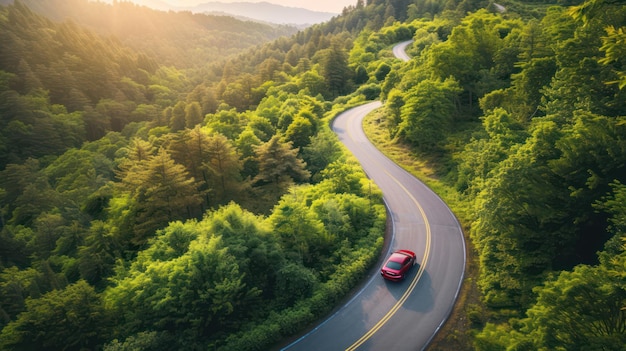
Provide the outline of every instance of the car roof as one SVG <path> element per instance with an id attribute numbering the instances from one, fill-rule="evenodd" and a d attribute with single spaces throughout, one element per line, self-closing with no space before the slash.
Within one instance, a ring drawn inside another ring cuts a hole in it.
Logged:
<path id="1" fill-rule="evenodd" d="M 390 256 L 389 260 L 391 260 L 397 262 L 403 262 L 406 258 L 407 257 L 411 257 L 406 254 L 401 252 L 395 252 Z"/>

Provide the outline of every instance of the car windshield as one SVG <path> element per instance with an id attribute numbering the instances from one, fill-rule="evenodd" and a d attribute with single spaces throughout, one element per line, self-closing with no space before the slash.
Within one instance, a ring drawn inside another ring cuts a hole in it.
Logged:
<path id="1" fill-rule="evenodd" d="M 386 267 L 391 269 L 398 270 L 402 267 L 401 263 L 393 261 L 388 261 L 386 265 Z"/>

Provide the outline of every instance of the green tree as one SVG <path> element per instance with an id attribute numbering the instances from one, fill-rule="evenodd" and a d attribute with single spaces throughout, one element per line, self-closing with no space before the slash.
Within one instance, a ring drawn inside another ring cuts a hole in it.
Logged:
<path id="1" fill-rule="evenodd" d="M 128 337 L 121 342 L 117 338 L 103 346 L 103 351 L 129 351 L 144 350 L 155 349 L 164 344 L 164 342 L 157 332 L 153 331 L 148 332 L 139 332 L 135 334 Z"/>
<path id="2" fill-rule="evenodd" d="M 136 219 L 138 231 L 150 232 L 173 220 L 191 217 L 200 201 L 200 195 L 197 191 L 195 179 L 187 177 L 187 172 L 183 166 L 175 163 L 163 148 L 146 164 L 146 168 L 136 175 L 142 182 L 141 186 L 135 194 L 135 198 L 140 208 Z"/>
<path id="3" fill-rule="evenodd" d="M 60 214 L 48 213 L 43 213 L 35 219 L 33 225 L 34 229 L 33 236 L 29 244 L 29 246 L 37 258 L 46 259 L 50 257 L 57 246 L 57 242 L 61 239 L 66 222 L 64 218 Z"/>
<path id="4" fill-rule="evenodd" d="M 197 184 L 194 178 L 190 178 L 185 167 L 174 162 L 166 150 L 162 148 L 153 156 L 148 154 L 150 146 L 142 142 L 137 142 L 129 160 L 131 165 L 122 167 L 121 180 L 121 188 L 126 190 L 131 202 L 121 206 L 130 207 L 130 211 L 124 211 L 126 220 L 129 224 L 132 232 L 132 243 L 136 245 L 142 245 L 153 235 L 155 230 L 163 227 L 171 221 L 193 217 L 197 213 L 198 205 L 202 202 L 201 195 L 197 189 Z M 130 160 L 139 160 L 134 162 Z"/>
<path id="5" fill-rule="evenodd" d="M 479 249 L 482 263 L 480 285 L 483 289 L 487 303 L 497 306 L 516 305 L 526 306 L 531 300 L 531 287 L 538 283 L 544 273 L 552 269 L 555 265 L 572 252 L 572 245 L 578 233 L 569 218 L 570 195 L 561 178 L 550 169 L 549 163 L 559 156 L 559 150 L 554 146 L 561 135 L 555 123 L 546 121 L 542 121 L 533 128 L 531 136 L 524 145 L 512 149 L 513 153 L 499 163 L 484 185 L 476 200 L 476 219 L 472 225 L 471 236 Z"/>
<path id="6" fill-rule="evenodd" d="M 348 66 L 348 60 L 347 55 L 339 40 L 333 40 L 330 48 L 326 50 L 322 53 L 323 57 L 322 66 L 322 75 L 323 75 L 329 90 L 325 96 L 332 98 L 348 92 L 349 86 L 349 82 L 351 78 L 351 72 Z"/>
<path id="7" fill-rule="evenodd" d="M 305 163 L 298 156 L 298 150 L 293 148 L 291 142 L 283 143 L 278 135 L 275 135 L 267 142 L 256 147 L 255 150 L 259 167 L 259 172 L 253 180 L 259 185 L 267 184 L 279 192 L 284 191 L 295 182 L 307 181 L 311 174 L 305 168 Z"/>
<path id="8" fill-rule="evenodd" d="M 254 178 L 258 174 L 259 166 L 256 157 L 255 148 L 262 144 L 262 140 L 257 137 L 254 131 L 247 127 L 239 136 L 235 142 L 235 145 L 240 156 L 240 158 L 243 162 L 241 175 L 244 177 Z"/>
<path id="9" fill-rule="evenodd" d="M 23 164 L 10 164 L 0 172 L 0 187 L 5 190 L 2 199 L 2 207 L 9 213 L 16 209 L 15 208 L 17 199 L 25 192 L 28 187 L 34 183 L 47 183 L 47 179 L 44 178 L 40 172 L 40 162 L 36 159 L 27 159 Z"/>
<path id="10" fill-rule="evenodd" d="M 401 110 L 404 103 L 404 95 L 400 90 L 394 89 L 389 92 L 385 106 L 385 125 L 387 128 L 390 138 L 394 137 L 398 131 L 398 128 L 402 120 Z"/>
<path id="11" fill-rule="evenodd" d="M 381 62 L 377 68 L 374 74 L 374 76 L 379 82 L 384 80 L 391 70 L 391 66 L 384 62 Z"/>
<path id="12" fill-rule="evenodd" d="M 68 114 L 66 110 L 58 105 L 51 105 L 47 91 L 38 90 L 28 95 L 19 95 L 16 91 L 8 90 L 2 92 L 3 102 L 0 107 L 4 119 L 0 123 L 2 130 L 0 134 L 0 139 L 3 152 L 0 156 L 0 166 L 5 167 L 7 163 L 21 163 L 30 157 L 36 158 L 48 155 L 59 155 L 69 148 L 80 146 L 84 134 L 80 113 Z M 46 138 L 39 137 L 46 134 Z"/>
<path id="13" fill-rule="evenodd" d="M 609 350 L 620 350 L 626 341 L 626 313 L 623 308 L 626 303 L 626 293 L 623 282 L 625 261 L 622 253 L 610 267 L 598 267 L 580 266 L 575 268 L 573 272 L 562 272 L 557 280 L 548 282 L 542 287 L 537 289 L 538 296 L 536 304 L 527 311 L 529 318 L 525 328 L 535 331 L 538 344 L 548 348 L 560 348 L 572 350 L 582 350 L 591 348 Z"/>
<path id="14" fill-rule="evenodd" d="M 381 98 L 385 100 L 387 100 L 390 93 L 395 86 L 401 81 L 401 77 L 399 73 L 395 70 L 391 69 L 393 70 L 388 74 L 387 74 L 385 79 L 381 87 Z"/>
<path id="15" fill-rule="evenodd" d="M 121 255 L 121 248 L 120 244 L 116 239 L 114 232 L 106 223 L 99 221 L 92 221 L 91 226 L 82 246 L 79 247 L 78 254 L 78 263 L 81 278 L 93 285 L 99 286 L 102 281 L 113 273 L 113 268 L 116 261 Z"/>
<path id="16" fill-rule="evenodd" d="M 32 225 L 38 216 L 44 213 L 62 205 L 64 201 L 60 195 L 55 190 L 51 188 L 47 178 L 41 174 L 37 174 L 31 184 L 25 179 L 20 180 L 23 186 L 23 190 L 11 205 L 12 215 L 10 222 L 12 224 L 19 224 Z M 13 168 L 7 168 L 10 172 Z"/>
<path id="17" fill-rule="evenodd" d="M 207 182 L 214 198 L 214 204 L 224 204 L 230 201 L 238 199 L 246 188 L 246 184 L 241 177 L 242 164 L 231 142 L 223 135 L 216 133 L 207 140 L 207 155 L 202 165 L 207 174 Z"/>
<path id="18" fill-rule="evenodd" d="M 618 83 L 619 88 L 622 89 L 626 86 L 626 73 L 623 69 L 626 49 L 625 41 L 626 37 L 626 27 L 621 23 L 611 23 L 619 16 L 610 16 L 616 13 L 621 13 L 624 9 L 624 1 L 620 0 L 589 0 L 578 6 L 573 7 L 570 11 L 574 18 L 583 20 L 584 23 L 588 24 L 597 20 L 603 23 L 607 35 L 602 38 L 602 46 L 600 49 L 605 53 L 605 57 L 601 58 L 599 62 L 605 65 L 611 65 L 616 68 L 617 80 L 610 83 Z"/>
<path id="19" fill-rule="evenodd" d="M 510 114 L 501 108 L 496 108 L 482 118 L 482 124 L 486 135 L 483 137 L 475 137 L 465 146 L 463 151 L 458 157 L 458 171 L 457 188 L 470 196 L 474 195 L 483 188 L 485 182 L 490 176 L 490 172 L 495 168 L 513 152 L 518 145 L 522 144 L 527 135 L 521 124 L 514 120 Z"/>
<path id="20" fill-rule="evenodd" d="M 498 31 L 502 21 L 502 17 L 489 13 L 485 10 L 480 10 L 465 17 L 460 25 L 454 27 L 448 39 L 444 42 L 432 45 L 427 53 L 427 65 L 438 78 L 445 79 L 452 76 L 467 94 L 467 105 L 471 108 L 474 101 L 481 97 L 484 92 L 480 87 L 479 81 L 491 80 L 493 74 L 489 72 L 494 65 L 494 60 L 502 43 L 501 35 Z"/>
<path id="21" fill-rule="evenodd" d="M 204 201 L 204 205 L 208 206 L 211 201 L 210 196 L 211 186 L 207 169 L 204 164 L 209 157 L 210 139 L 208 128 L 203 128 L 197 125 L 192 129 L 186 129 L 180 132 L 170 141 L 168 151 L 171 153 L 174 160 L 185 167 L 190 176 L 197 180 L 199 184 L 198 190 L 203 194 Z"/>
<path id="22" fill-rule="evenodd" d="M 253 104 L 258 103 L 255 99 L 253 88 L 257 87 L 258 83 L 255 77 L 250 74 L 242 74 L 237 80 L 236 82 L 229 83 L 222 94 L 222 98 L 225 103 L 239 111 L 247 111 Z"/>
<path id="23" fill-rule="evenodd" d="M 131 112 L 135 109 L 135 103 L 126 103 L 109 99 L 103 99 L 98 102 L 94 110 L 106 119 L 110 121 L 110 129 L 114 131 L 121 131 L 130 121 Z"/>
<path id="24" fill-rule="evenodd" d="M 369 79 L 369 75 L 366 68 L 361 64 L 356 67 L 354 74 L 354 83 L 358 85 L 366 83 Z"/>
<path id="25" fill-rule="evenodd" d="M 441 142 L 444 138 L 445 133 L 451 125 L 456 108 L 454 101 L 460 90 L 456 82 L 450 78 L 444 81 L 426 80 L 421 82 L 409 91 L 405 97 L 405 103 L 401 109 L 402 122 L 400 123 L 399 130 L 400 135 L 406 140 L 410 142 L 422 151 L 429 151 L 436 150 Z"/>
<path id="26" fill-rule="evenodd" d="M 320 172 L 324 180 L 331 185 L 330 192 L 335 193 L 344 193 L 361 194 L 361 180 L 364 175 L 356 171 L 359 166 L 353 162 L 346 161 L 339 159 L 329 164 L 325 169 Z"/>
<path id="27" fill-rule="evenodd" d="M 276 129 L 269 118 L 259 116 L 255 115 L 251 115 L 249 121 L 246 126 L 246 129 L 252 130 L 257 137 L 259 139 L 263 141 L 267 141 L 276 133 Z"/>
<path id="28" fill-rule="evenodd" d="M 556 146 L 562 151 L 560 157 L 551 164 L 554 171 L 564 177 L 572 190 L 572 195 L 582 202 L 588 205 L 596 201 L 610 190 L 609 185 L 614 179 L 622 179 L 623 161 L 626 157 L 626 139 L 623 133 L 625 132 L 622 118 L 616 119 L 584 112 L 579 110 L 573 117 L 572 123 L 563 127 L 564 137 L 559 140 Z"/>
<path id="29" fill-rule="evenodd" d="M 118 167 L 119 169 L 116 173 L 117 176 L 121 181 L 119 185 L 130 192 L 134 192 L 140 183 L 139 179 L 133 176 L 128 176 L 136 172 L 147 163 L 150 158 L 154 156 L 155 149 L 152 144 L 144 140 L 136 138 L 131 141 L 129 146 L 122 149 L 122 151 L 126 153 L 126 157 L 120 160 Z"/>
<path id="30" fill-rule="evenodd" d="M 296 116 L 285 132 L 285 137 L 295 148 L 300 149 L 306 146 L 310 143 L 310 138 L 315 134 L 315 128 L 311 122 L 309 118 L 303 117 L 302 112 L 297 116 Z"/>
<path id="31" fill-rule="evenodd" d="M 38 350 L 42 348 L 51 349 L 75 350 L 92 349 L 98 346 L 110 335 L 109 317 L 98 294 L 84 281 L 80 281 L 62 290 L 54 290 L 37 299 L 30 299 L 26 301 L 26 310 L 18 318 L 3 329 L 0 335 L 0 346 L 7 350 Z"/>
<path id="32" fill-rule="evenodd" d="M 237 112 L 237 110 L 233 108 L 228 110 L 222 109 L 214 114 L 207 115 L 205 119 L 206 126 L 212 129 L 212 130 L 225 136 L 230 140 L 236 139 L 239 134 L 244 128 L 246 121 L 245 115 Z"/>
<path id="33" fill-rule="evenodd" d="M 185 123 L 187 128 L 193 128 L 197 125 L 203 122 L 204 117 L 202 113 L 202 106 L 197 102 L 195 101 L 185 106 Z"/>
<path id="34" fill-rule="evenodd" d="M 330 131 L 331 130 L 325 128 L 311 137 L 310 144 L 304 147 L 302 151 L 302 156 L 307 165 L 307 169 L 311 172 L 313 181 L 317 179 L 316 175 L 323 170 L 330 164 L 339 158 L 341 154 L 341 150 L 335 138 Z"/>
<path id="35" fill-rule="evenodd" d="M 512 110 L 517 107 L 520 111 L 510 111 L 519 116 L 519 120 L 525 121 L 533 117 L 539 112 L 542 95 L 542 90 L 548 86 L 557 68 L 556 61 L 552 55 L 547 57 L 533 58 L 528 61 L 519 64 L 523 70 L 519 73 L 512 75 L 512 82 L 515 92 L 514 97 L 517 99 L 510 109 Z M 510 106 L 505 101 L 501 105 Z M 508 98 L 514 100 L 513 96 Z"/>
<path id="36" fill-rule="evenodd" d="M 310 297 L 318 283 L 318 281 L 314 273 L 309 269 L 298 263 L 290 262 L 279 268 L 276 274 L 277 278 L 276 283 L 276 296 L 280 304 L 287 307 L 292 305 L 299 300 L 305 298 Z"/>
<path id="37" fill-rule="evenodd" d="M 186 118 L 186 111 L 185 113 L 186 106 L 185 102 L 179 100 L 173 108 L 171 113 L 171 117 L 169 121 L 169 127 L 174 131 L 178 131 L 182 130 L 186 127 L 187 123 Z"/>
<path id="38" fill-rule="evenodd" d="M 106 299 L 123 321 L 129 321 L 123 333 L 126 337 L 145 330 L 153 330 L 161 332 L 176 331 L 176 337 L 168 347 L 177 348 L 199 347 L 202 341 L 221 332 L 227 331 L 234 313 L 240 312 L 240 307 L 246 303 L 248 299 L 258 295 L 259 291 L 255 289 L 248 289 L 242 281 L 242 276 L 236 258 L 224 248 L 219 237 L 198 235 L 198 239 L 191 242 L 185 253 L 180 256 L 162 261 L 150 261 L 145 265 L 134 266 L 120 279 L 115 280 L 115 285 L 105 292 Z"/>
<path id="39" fill-rule="evenodd" d="M 307 89 L 312 96 L 323 95 L 325 94 L 328 88 L 327 82 L 324 77 L 319 74 L 317 70 L 313 69 L 312 70 L 308 70 L 303 74 L 299 78 L 298 86 L 302 89 Z"/>
<path id="40" fill-rule="evenodd" d="M 207 226 L 212 234 L 221 237 L 224 245 L 228 247 L 230 252 L 236 259 L 243 274 L 243 280 L 248 288 L 258 288 L 262 293 L 261 297 L 268 299 L 274 298 L 281 293 L 276 291 L 275 283 L 277 274 L 276 268 L 281 266 L 284 259 L 283 251 L 278 241 L 271 233 L 263 218 L 244 210 L 238 204 L 230 203 L 207 215 L 204 219 L 202 224 Z M 258 311 L 263 307 L 257 306 Z"/>
<path id="41" fill-rule="evenodd" d="M 26 309 L 26 300 L 29 298 L 39 298 L 44 291 L 40 285 L 42 281 L 42 273 L 32 267 L 20 270 L 17 266 L 12 266 L 3 269 L 0 273 L 0 314 L 2 317 L 0 325 L 4 327 L 12 320 L 17 319 L 17 316 Z"/>
<path id="42" fill-rule="evenodd" d="M 131 117 L 132 121 L 138 122 L 145 121 L 158 121 L 161 110 L 157 105 L 151 104 L 138 104 L 135 110 L 131 112 Z"/>
<path id="43" fill-rule="evenodd" d="M 114 166 L 112 161 L 102 154 L 83 149 L 70 149 L 45 168 L 43 172 L 49 177 L 51 185 L 61 194 L 66 198 L 71 200 L 78 209 L 88 200 L 89 196 L 114 178 Z"/>
<path id="44" fill-rule="evenodd" d="M 272 215 L 267 219 L 273 227 L 273 231 L 280 239 L 286 251 L 289 259 L 301 263 L 306 267 L 313 268 L 321 268 L 325 259 L 329 253 L 329 249 L 333 243 L 333 236 L 326 231 L 322 223 L 314 212 L 307 208 L 300 199 L 297 199 L 298 188 L 293 188 L 294 193 L 283 196 L 279 202 L 274 208 Z"/>
<path id="45" fill-rule="evenodd" d="M 598 266 L 579 265 L 571 271 L 562 271 L 556 279 L 552 279 L 535 289 L 538 296 L 535 304 L 528 309 L 526 318 L 513 321 L 513 330 L 505 326 L 488 325 L 477 337 L 477 350 L 509 349 L 515 345 L 520 349 L 593 350 L 621 350 L 626 340 L 626 313 L 624 309 L 626 302 L 626 287 L 624 283 L 625 272 L 625 255 L 622 247 L 622 252 L 610 258 L 606 257 Z"/>

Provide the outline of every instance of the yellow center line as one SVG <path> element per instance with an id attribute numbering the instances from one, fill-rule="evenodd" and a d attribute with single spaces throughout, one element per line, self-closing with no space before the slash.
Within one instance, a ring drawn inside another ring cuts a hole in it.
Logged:
<path id="1" fill-rule="evenodd" d="M 424 221 L 426 232 L 426 246 L 422 260 L 418 272 L 411 282 L 408 288 L 392 308 L 379 321 L 360 338 L 345 350 L 347 351 L 351 351 L 355 350 L 369 339 L 381 328 L 385 325 L 402 306 L 412 292 L 414 290 L 426 267 L 429 255 L 431 242 L 431 230 L 429 222 L 422 207 L 415 197 L 400 183 L 398 179 L 394 177 L 386 171 L 385 172 L 390 179 L 391 179 L 406 192 L 418 209 Z M 349 138 L 355 140 L 349 128 L 347 128 Z"/>
<path id="2" fill-rule="evenodd" d="M 419 269 L 418 274 L 414 277 L 406 291 L 396 303 L 379 322 L 375 325 L 353 344 L 345 350 L 347 351 L 351 351 L 355 350 L 370 338 L 381 328 L 386 324 L 401 307 L 415 288 L 426 267 L 430 251 L 431 235 L 431 229 L 424 210 L 415 197 L 394 177 L 385 171 L 386 174 L 392 179 L 407 193 L 418 209 L 424 221 L 426 230 L 426 246 L 424 256 L 418 269 Z"/>

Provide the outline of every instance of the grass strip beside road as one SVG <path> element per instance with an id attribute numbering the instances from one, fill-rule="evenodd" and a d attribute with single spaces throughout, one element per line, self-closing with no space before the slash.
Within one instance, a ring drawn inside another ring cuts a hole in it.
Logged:
<path id="1" fill-rule="evenodd" d="M 390 138 L 386 127 L 381 123 L 382 119 L 383 108 L 379 108 L 371 113 L 364 119 L 363 126 L 365 133 L 370 141 L 389 158 L 395 162 L 414 176 L 422 181 L 443 199 L 457 217 L 464 230 L 468 250 L 465 279 L 456 304 L 448 320 L 428 347 L 428 351 L 434 351 L 456 349 L 473 349 L 472 335 L 475 331 L 475 327 L 467 316 L 469 311 L 483 310 L 480 291 L 476 284 L 478 273 L 478 261 L 468 235 L 471 221 L 471 205 L 463 201 L 457 191 L 438 177 L 435 166 L 439 160 L 434 158 L 429 160 L 417 156 L 410 147 Z"/>

